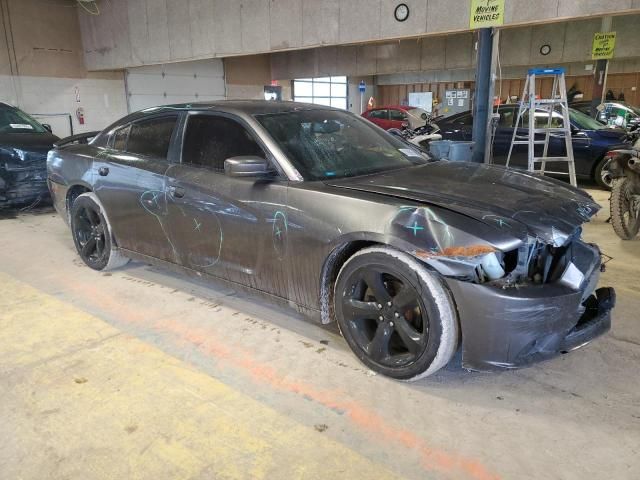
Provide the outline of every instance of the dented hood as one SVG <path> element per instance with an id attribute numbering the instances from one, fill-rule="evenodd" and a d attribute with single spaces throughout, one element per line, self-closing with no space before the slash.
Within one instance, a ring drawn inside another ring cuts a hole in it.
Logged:
<path id="1" fill-rule="evenodd" d="M 521 239 L 529 235 L 539 238 L 543 242 L 558 246 L 563 245 L 578 227 L 590 219 L 601 208 L 587 193 L 562 182 L 546 177 L 503 167 L 471 163 L 441 161 L 425 165 L 365 176 L 355 177 L 325 182 L 331 186 L 381 194 L 441 207 L 473 218 Z"/>

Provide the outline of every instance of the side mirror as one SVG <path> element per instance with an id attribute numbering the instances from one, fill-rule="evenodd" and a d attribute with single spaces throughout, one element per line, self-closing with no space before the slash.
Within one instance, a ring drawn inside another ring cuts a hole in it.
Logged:
<path id="1" fill-rule="evenodd" d="M 50 124 L 42 124 L 42 125 L 48 132 L 52 133 L 52 128 Z"/>
<path id="2" fill-rule="evenodd" d="M 268 161 L 263 158 L 255 156 L 235 156 L 225 160 L 224 165 L 225 174 L 234 177 L 261 177 L 275 173 L 275 172 L 270 166 Z"/>

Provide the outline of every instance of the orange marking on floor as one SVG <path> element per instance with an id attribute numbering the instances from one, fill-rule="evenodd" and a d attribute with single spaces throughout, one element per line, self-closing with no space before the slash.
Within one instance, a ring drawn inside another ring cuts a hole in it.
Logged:
<path id="1" fill-rule="evenodd" d="M 261 364 L 252 358 L 251 352 L 244 351 L 234 346 L 233 350 L 213 337 L 211 331 L 187 326 L 171 318 L 165 318 L 151 306 L 145 305 L 145 314 L 114 300 L 108 295 L 92 285 L 80 285 L 68 283 L 67 288 L 93 299 L 100 307 L 116 315 L 121 320 L 136 324 L 151 320 L 147 325 L 160 333 L 172 333 L 180 343 L 192 345 L 204 354 L 213 356 L 247 372 L 255 381 L 267 384 L 275 389 L 308 397 L 327 408 L 345 413 L 355 426 L 373 435 L 417 451 L 420 455 L 423 468 L 430 471 L 435 470 L 459 479 L 459 473 L 477 480 L 498 480 L 499 476 L 488 471 L 486 467 L 479 462 L 429 445 L 425 440 L 408 430 L 399 428 L 390 424 L 375 412 L 348 398 L 344 392 L 335 392 L 317 389 L 308 384 L 289 380 L 269 366 Z"/>
<path id="2" fill-rule="evenodd" d="M 209 353 L 246 371 L 257 381 L 268 384 L 275 389 L 305 396 L 330 409 L 344 412 L 353 423 L 365 431 L 419 452 L 421 457 L 423 467 L 428 470 L 435 470 L 451 475 L 461 472 L 467 476 L 479 480 L 496 480 L 500 477 L 491 473 L 479 462 L 429 446 L 424 440 L 411 432 L 391 425 L 376 413 L 351 400 L 345 400 L 345 393 L 319 390 L 305 383 L 292 381 L 284 377 L 273 368 L 259 363 L 251 357 L 251 352 L 236 348 L 232 350 L 221 344 L 211 336 L 211 332 L 193 328 L 189 328 L 175 320 L 167 319 L 159 324 L 184 340 L 196 339 L 199 343 L 198 349 L 203 353 Z"/>

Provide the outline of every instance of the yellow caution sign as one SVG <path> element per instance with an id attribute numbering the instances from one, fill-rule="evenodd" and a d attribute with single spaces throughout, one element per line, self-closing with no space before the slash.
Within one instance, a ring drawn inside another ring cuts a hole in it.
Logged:
<path id="1" fill-rule="evenodd" d="M 595 33 L 594 35 L 592 47 L 592 60 L 610 59 L 613 58 L 616 38 L 616 32 L 604 32 L 600 33 Z"/>
<path id="2" fill-rule="evenodd" d="M 474 29 L 500 26 L 504 24 L 504 20 L 505 0 L 471 0 L 470 21 L 470 28 Z"/>

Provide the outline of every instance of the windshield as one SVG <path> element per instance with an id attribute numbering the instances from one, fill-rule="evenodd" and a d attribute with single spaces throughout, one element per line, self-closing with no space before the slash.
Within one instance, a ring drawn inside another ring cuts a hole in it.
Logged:
<path id="1" fill-rule="evenodd" d="M 257 115 L 256 118 L 273 138 L 305 180 L 321 180 L 363 175 L 425 163 L 429 160 L 413 148 L 377 128 L 372 124 L 353 115 L 339 111 L 318 109 L 272 114 Z"/>
<path id="2" fill-rule="evenodd" d="M 0 133 L 42 133 L 46 132 L 43 126 L 30 116 L 18 109 L 12 107 L 4 106 L 0 108 Z"/>
<path id="3" fill-rule="evenodd" d="M 572 122 L 577 125 L 580 129 L 589 130 L 599 130 L 607 127 L 595 119 L 575 109 L 569 108 L 569 115 Z"/>

